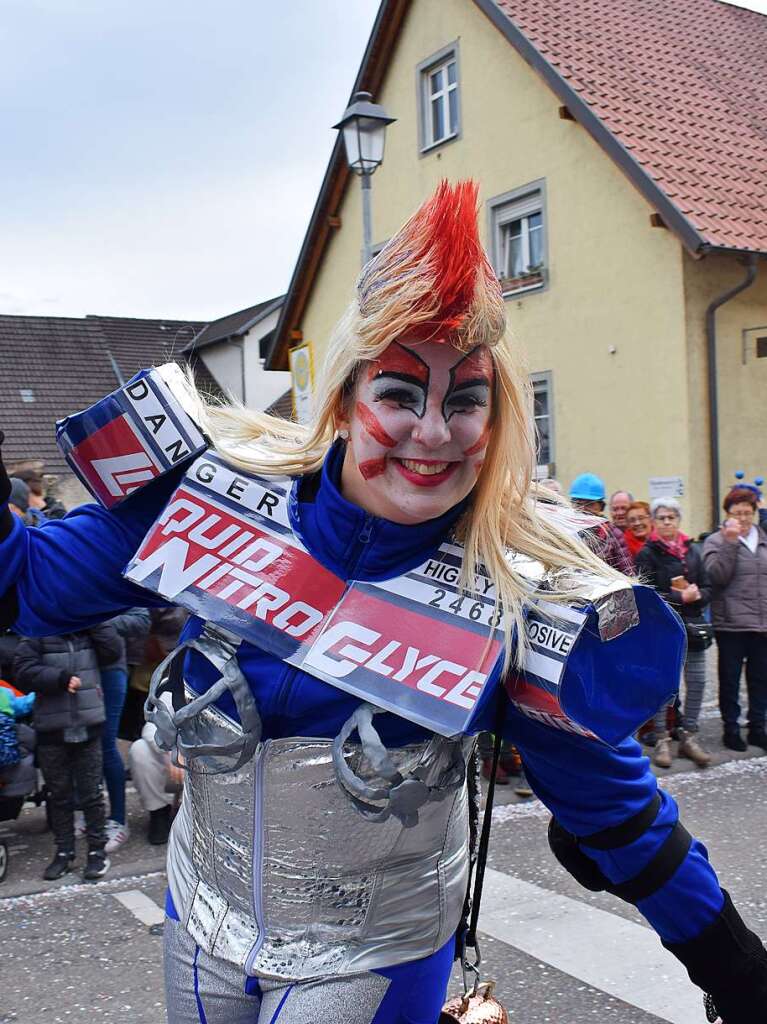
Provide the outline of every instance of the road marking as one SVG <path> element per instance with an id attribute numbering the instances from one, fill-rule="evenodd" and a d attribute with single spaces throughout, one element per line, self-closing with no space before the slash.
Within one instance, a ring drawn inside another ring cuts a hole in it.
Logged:
<path id="1" fill-rule="evenodd" d="M 479 925 L 480 931 L 610 995 L 672 1024 L 694 1024 L 705 1019 L 702 993 L 690 983 L 685 970 L 661 945 L 658 937 L 652 930 L 600 909 L 488 868 L 485 877 L 482 909 Z"/>
<path id="2" fill-rule="evenodd" d="M 136 918 L 144 924 L 150 926 L 163 923 L 165 916 L 164 910 L 157 905 L 151 898 L 139 890 L 130 890 L 112 894 L 114 898 L 133 914 Z"/>
<path id="3" fill-rule="evenodd" d="M 767 758 L 763 754 L 750 757 L 730 760 L 715 766 L 704 769 L 693 768 L 658 779 L 659 786 L 676 797 L 676 790 L 699 786 L 703 787 L 716 780 L 727 779 L 733 776 L 767 776 Z M 528 818 L 548 818 L 551 812 L 539 801 L 535 799 L 493 807 L 492 819 L 494 824 L 502 824 Z M 685 810 L 682 805 L 682 817 Z"/>

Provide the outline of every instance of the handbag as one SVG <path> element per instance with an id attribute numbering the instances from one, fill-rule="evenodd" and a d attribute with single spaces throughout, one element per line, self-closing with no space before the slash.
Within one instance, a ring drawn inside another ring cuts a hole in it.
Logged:
<path id="1" fill-rule="evenodd" d="M 684 622 L 687 638 L 688 649 L 692 651 L 703 651 L 707 649 L 712 645 L 714 637 L 713 625 L 701 616 L 693 619 L 685 619 Z"/>
<path id="2" fill-rule="evenodd" d="M 449 999 L 442 1008 L 438 1024 L 509 1024 L 509 1017 L 506 1010 L 493 994 L 495 981 L 482 982 L 480 974 L 481 957 L 477 936 L 477 929 L 483 883 L 488 852 L 496 778 L 500 757 L 506 702 L 505 690 L 501 685 L 498 696 L 492 764 L 476 860 L 471 868 L 464 911 L 456 935 L 457 958 L 461 960 L 464 993 Z M 470 948 L 474 950 L 474 958 L 470 959 L 468 952 Z M 476 784 L 481 789 L 476 771 Z M 473 872 L 474 878 L 473 891 L 471 877 Z"/>

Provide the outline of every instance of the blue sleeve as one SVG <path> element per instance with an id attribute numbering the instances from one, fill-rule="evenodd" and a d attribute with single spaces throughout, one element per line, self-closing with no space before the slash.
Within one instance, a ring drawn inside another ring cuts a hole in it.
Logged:
<path id="1" fill-rule="evenodd" d="M 652 859 L 668 837 L 679 815 L 674 799 L 657 787 L 656 780 L 637 742 L 629 738 L 614 748 L 601 742 L 554 729 L 527 718 L 514 708 L 509 706 L 506 733 L 520 750 L 531 787 L 563 827 L 577 836 L 586 836 L 624 822 L 644 808 L 658 790 L 662 804 L 653 825 L 634 843 L 606 852 L 593 850 L 582 844 L 582 851 L 592 858 L 611 882 L 617 884 L 634 878 Z M 697 840 L 693 840 L 686 858 L 666 884 L 636 906 L 665 942 L 682 943 L 698 936 L 720 914 L 725 900 L 715 873 L 708 861 L 706 848 Z"/>
<path id="2" fill-rule="evenodd" d="M 69 513 L 64 519 L 49 521 L 42 527 L 25 527 L 16 516 L 10 532 L 0 544 L 0 598 L 5 598 L 4 607 L 13 606 L 17 616 L 8 625 L 24 636 L 39 636 L 69 632 L 85 628 L 131 606 L 162 607 L 166 602 L 122 578 L 122 572 L 178 483 L 180 471 L 157 480 L 110 511 L 96 505 L 84 505 Z"/>

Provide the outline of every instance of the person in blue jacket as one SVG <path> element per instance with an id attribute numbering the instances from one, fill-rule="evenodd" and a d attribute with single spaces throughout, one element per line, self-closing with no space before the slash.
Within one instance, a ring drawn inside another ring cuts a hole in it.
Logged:
<path id="1" fill-rule="evenodd" d="M 169 841 L 165 953 L 168 1018 L 171 1024 L 285 1024 L 326 1019 L 345 1024 L 435 1024 L 444 998 L 468 882 L 470 814 L 466 768 L 479 730 L 501 731 L 522 753 L 531 787 L 552 812 L 549 841 L 561 863 L 590 889 L 610 891 L 635 905 L 707 995 L 708 1015 L 730 1024 L 752 1022 L 767 998 L 767 953 L 721 888 L 703 845 L 684 830 L 672 797 L 660 790 L 632 734 L 677 689 L 685 637 L 676 615 L 654 594 L 605 565 L 576 535 L 586 523 L 553 495 L 531 484 L 534 446 L 526 386 L 505 328 L 503 298 L 478 238 L 476 185 L 441 186 L 362 271 L 354 300 L 331 341 L 314 421 L 304 428 L 239 408 L 209 407 L 189 393 L 213 448 L 164 474 L 138 471 L 122 450 L 92 466 L 117 491 L 122 465 L 134 491 L 109 509 L 90 504 L 35 530 L 0 512 L 0 624 L 31 636 L 77 630 L 131 607 L 180 604 L 193 612 L 177 648 L 155 674 L 146 708 L 159 740 L 187 771 L 183 802 Z M 150 448 L 174 416 L 156 405 L 142 419 L 136 400 L 153 390 L 143 378 L 124 410 Z M 94 409 L 87 420 L 104 440 L 104 410 Z M 8 480 L 0 474 L 0 505 L 8 500 Z"/>

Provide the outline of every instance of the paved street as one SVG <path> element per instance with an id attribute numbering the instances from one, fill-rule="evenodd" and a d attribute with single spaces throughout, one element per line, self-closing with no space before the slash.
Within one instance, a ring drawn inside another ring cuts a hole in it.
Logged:
<path id="1" fill-rule="evenodd" d="M 665 954 L 638 914 L 612 897 L 585 892 L 557 865 L 546 847 L 547 813 L 537 801 L 519 801 L 508 787 L 499 790 L 482 924 L 486 975 L 497 980 L 499 993 L 518 1024 L 580 1024 L 597 1020 L 628 1024 L 694 1024 L 705 1021 L 700 998 L 674 960 Z M 156 1024 L 163 1020 L 160 928 L 164 888 L 163 849 L 148 847 L 143 836 L 143 817 L 134 792 L 129 793 L 129 817 L 134 830 L 129 843 L 114 856 L 110 876 L 98 885 L 83 884 L 75 873 L 58 883 L 42 883 L 40 876 L 51 846 L 42 810 L 29 807 L 17 822 L 0 825 L 11 846 L 10 871 L 0 890 L 0 1024 L 56 1024 L 80 1020 Z M 762 852 L 767 823 L 764 794 L 767 783 L 767 758 L 751 747 L 747 755 L 726 758 L 719 751 L 715 767 L 699 772 L 688 762 L 677 762 L 663 784 L 680 800 L 686 825 L 705 841 L 724 882 L 749 924 L 767 936 L 767 867 Z M 703 725 L 704 738 L 718 752 L 719 725 L 709 698 Z"/>

